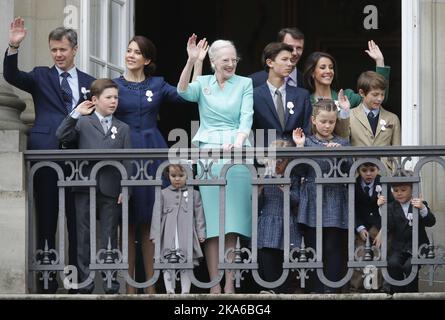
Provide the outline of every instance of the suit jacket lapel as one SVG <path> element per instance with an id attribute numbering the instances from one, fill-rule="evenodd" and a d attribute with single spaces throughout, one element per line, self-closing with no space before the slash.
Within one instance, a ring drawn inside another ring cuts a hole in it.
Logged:
<path id="1" fill-rule="evenodd" d="M 279 128 L 279 131 L 282 131 L 281 125 L 279 119 L 275 106 L 275 105 L 272 99 L 268 85 L 265 83 L 260 87 L 261 93 L 265 102 L 265 103 L 269 109 L 270 113 L 273 114 L 276 121 L 275 128 Z"/>
<path id="2" fill-rule="evenodd" d="M 59 75 L 57 70 L 54 65 L 50 70 L 50 85 L 54 88 L 54 92 L 56 92 L 60 103 L 58 105 L 62 111 L 63 110 L 65 113 L 69 113 L 68 112 L 65 107 L 65 104 L 63 99 L 62 94 L 59 77 Z"/>
<path id="3" fill-rule="evenodd" d="M 376 137 L 380 134 L 382 126 L 381 127 L 380 122 L 382 119 L 388 122 L 387 111 L 381 107 L 380 106 L 379 116 L 378 125 L 377 123 Z"/>
<path id="4" fill-rule="evenodd" d="M 373 135 L 373 133 L 367 117 L 366 116 L 365 112 L 364 112 L 362 104 L 360 104 L 360 105 L 353 109 L 352 111 L 361 124 Z"/>
<path id="5" fill-rule="evenodd" d="M 403 225 L 405 228 L 407 227 L 409 222 L 405 215 L 405 214 L 402 207 L 400 203 L 397 203 L 397 209 L 398 207 L 397 213 L 399 216 L 399 220 L 400 218 L 403 223 Z M 410 208 L 408 211 L 409 213 L 411 208 L 412 211 L 411 204 L 410 206 Z"/>
<path id="6" fill-rule="evenodd" d="M 85 78 L 82 72 L 76 68 L 78 79 L 78 85 L 79 95 L 79 99 L 77 104 L 79 104 L 84 101 L 85 101 L 84 96 L 81 89 L 84 88 L 87 90 L 89 90 L 86 79 Z"/>
<path id="7" fill-rule="evenodd" d="M 289 118 L 292 116 L 289 112 L 290 111 L 288 107 L 287 106 L 289 102 L 293 102 L 292 103 L 296 100 L 296 96 L 294 94 L 295 91 L 291 89 L 287 89 L 291 86 L 287 85 L 286 86 L 286 93 L 285 110 L 285 127 L 286 129 Z M 294 110 L 293 108 L 294 114 L 294 116 L 297 111 L 296 109 L 295 111 L 295 103 L 294 106 Z"/>
<path id="8" fill-rule="evenodd" d="M 95 113 L 93 112 L 92 114 L 88 116 L 92 124 L 102 135 L 107 135 L 104 132 L 103 128 L 99 120 L 99 119 Z M 108 130 L 107 134 L 109 132 Z"/>

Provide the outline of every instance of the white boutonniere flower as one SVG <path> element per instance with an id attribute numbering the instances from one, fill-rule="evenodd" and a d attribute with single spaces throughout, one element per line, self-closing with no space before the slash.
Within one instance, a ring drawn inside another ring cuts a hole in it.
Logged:
<path id="1" fill-rule="evenodd" d="M 412 226 L 413 224 L 413 213 L 409 212 L 407 216 L 409 226 Z"/>
<path id="2" fill-rule="evenodd" d="M 292 116 L 294 113 L 294 111 L 293 110 L 294 106 L 293 102 L 289 101 L 286 106 L 289 110 L 289 112 Z"/>
<path id="3" fill-rule="evenodd" d="M 146 92 L 147 100 L 148 102 L 152 102 L 153 92 L 151 90 L 147 90 Z"/>
<path id="4" fill-rule="evenodd" d="M 111 129 L 111 134 L 112 132 L 111 138 L 113 139 L 117 138 L 116 137 L 117 132 L 118 132 L 116 127 L 114 125 Z"/>
<path id="5" fill-rule="evenodd" d="M 382 189 L 381 185 L 376 185 L 375 190 L 378 194 L 380 197 L 382 190 Z"/>
<path id="6" fill-rule="evenodd" d="M 205 87 L 204 89 L 203 87 L 203 93 L 206 95 L 210 95 L 211 93 L 211 91 L 209 87 Z"/>
<path id="7" fill-rule="evenodd" d="M 384 131 L 386 130 L 386 126 L 387 124 L 385 120 L 383 119 L 380 120 L 381 130 Z"/>
<path id="8" fill-rule="evenodd" d="M 381 130 L 384 131 L 387 129 L 392 128 L 393 126 L 393 124 L 389 124 L 383 119 L 381 119 L 379 123 L 381 126 Z"/>
<path id="9" fill-rule="evenodd" d="M 84 87 L 81 87 L 81 92 L 83 96 L 83 97 L 84 100 L 88 100 L 88 98 L 87 94 L 90 93 L 90 90 L 88 90 Z"/>
<path id="10" fill-rule="evenodd" d="M 186 199 L 184 199 L 187 203 L 188 201 L 188 191 L 184 191 L 183 193 L 183 197 Z"/>

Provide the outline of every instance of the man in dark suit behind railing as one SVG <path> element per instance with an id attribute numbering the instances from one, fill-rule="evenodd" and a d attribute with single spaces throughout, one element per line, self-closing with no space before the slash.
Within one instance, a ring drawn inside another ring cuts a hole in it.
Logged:
<path id="1" fill-rule="evenodd" d="M 77 52 L 77 35 L 74 30 L 61 27 L 54 30 L 49 34 L 49 49 L 54 63 L 54 67 L 36 67 L 30 72 L 23 72 L 18 69 L 18 50 L 26 35 L 23 18 L 17 17 L 11 23 L 9 34 L 9 47 L 5 54 L 4 61 L 4 77 L 7 82 L 14 86 L 31 94 L 33 98 L 35 113 L 34 125 L 28 132 L 27 150 L 59 149 L 59 143 L 55 135 L 56 129 L 62 121 L 74 107 L 84 100 L 85 90 L 88 90 L 94 78 L 75 68 L 74 59 Z M 56 172 L 47 166 L 38 170 L 34 177 L 34 192 L 37 216 L 38 236 L 37 248 L 43 249 L 47 240 L 49 249 L 55 249 L 55 237 L 59 212 L 57 178 Z M 74 209 L 74 202 L 70 192 L 66 192 L 66 211 L 69 246 L 69 263 L 76 265 L 76 235 Z M 49 281 L 49 288 L 43 293 L 53 293 L 58 289 L 57 280 Z"/>

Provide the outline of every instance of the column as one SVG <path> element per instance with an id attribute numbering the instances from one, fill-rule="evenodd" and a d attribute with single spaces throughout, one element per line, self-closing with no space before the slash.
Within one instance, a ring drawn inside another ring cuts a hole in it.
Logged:
<path id="1" fill-rule="evenodd" d="M 25 103 L 14 94 L 12 88 L 3 78 L 3 62 L 0 66 L 0 218 L 0 294 L 11 294 L 26 293 L 26 275 L 27 265 L 26 252 L 27 244 L 25 182 L 25 171 L 23 157 L 23 152 L 26 146 L 26 139 L 24 134 L 27 127 L 20 119 L 20 114 L 25 108 Z M 14 0 L 1 0 L 0 5 L 0 50 L 2 62 L 4 53 L 7 48 L 8 40 L 9 25 L 14 15 Z"/>

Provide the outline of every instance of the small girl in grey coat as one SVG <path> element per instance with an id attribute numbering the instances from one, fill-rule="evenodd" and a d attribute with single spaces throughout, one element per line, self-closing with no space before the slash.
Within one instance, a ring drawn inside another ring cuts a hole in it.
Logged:
<path id="1" fill-rule="evenodd" d="M 154 243 L 157 234 L 160 232 L 160 249 L 163 256 L 168 259 L 171 254 L 175 254 L 179 259 L 187 257 L 187 246 L 189 241 L 189 237 L 192 236 L 193 248 L 193 263 L 198 266 L 198 261 L 203 255 L 200 244 L 204 242 L 206 238 L 206 227 L 204 214 L 200 195 L 199 191 L 193 190 L 193 230 L 187 230 L 187 222 L 189 218 L 188 207 L 189 196 L 186 184 L 187 175 L 185 169 L 180 165 L 171 164 L 165 169 L 171 185 L 161 191 L 161 213 L 160 226 L 155 223 L 155 216 L 160 213 L 155 211 L 158 207 L 155 203 L 155 209 L 151 225 L 151 239 Z M 181 293 L 185 294 L 190 292 L 191 280 L 186 272 L 181 272 Z M 173 283 L 174 279 L 169 272 L 164 271 L 164 281 L 167 293 L 171 294 L 175 293 Z"/>

